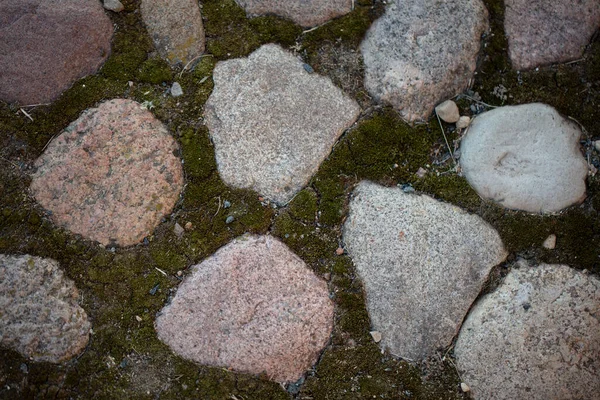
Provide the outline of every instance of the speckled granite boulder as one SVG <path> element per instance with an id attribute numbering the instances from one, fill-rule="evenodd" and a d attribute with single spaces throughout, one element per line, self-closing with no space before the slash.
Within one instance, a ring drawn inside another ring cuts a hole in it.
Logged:
<path id="1" fill-rule="evenodd" d="M 329 340 L 333 322 L 333 305 L 329 297 L 326 283 L 317 277 L 303 262 L 283 244 L 270 236 L 253 236 L 247 235 L 236 239 L 194 268 L 192 274 L 183 281 L 171 303 L 164 308 L 156 319 L 157 336 L 178 354 L 201 364 L 227 367 L 238 371 L 256 374 L 265 373 L 270 379 L 281 382 L 298 380 L 306 370 L 316 362 L 319 354 Z"/>
<path id="2" fill-rule="evenodd" d="M 600 387 L 600 280 L 562 265 L 541 265 L 537 267 L 530 267 L 523 264 L 517 269 L 513 268 L 497 290 L 481 299 L 472 309 L 461 330 L 455 346 L 456 363 L 462 378 L 470 386 L 474 399 L 506 400 L 521 399 L 541 400 L 552 399 L 600 399 Z"/>
<path id="3" fill-rule="evenodd" d="M 205 48 L 205 37 L 200 9 L 197 0 L 141 0 L 141 11 L 143 20 L 159 54 L 173 65 L 180 63 L 186 64 L 202 54 Z"/>
<path id="4" fill-rule="evenodd" d="M 506 259 L 507 253 L 497 232 L 478 216 L 469 214 L 459 208 L 433 199 L 425 195 L 407 194 L 399 187 L 387 188 L 364 180 L 356 188 L 351 199 L 349 215 L 342 230 L 345 247 L 352 259 L 363 282 L 373 330 L 382 333 L 381 346 L 390 350 L 392 354 L 417 361 L 425 359 L 436 350 L 450 345 L 472 303 L 478 295 L 491 269 Z"/>
<path id="5" fill-rule="evenodd" d="M 573 60 L 582 56 L 584 48 L 589 42 L 593 34 L 600 26 L 600 1 L 596 0 L 505 0 L 505 11 L 504 24 L 509 46 L 509 55 L 514 68 L 520 70 L 530 69 L 542 65 Z"/>
<path id="6" fill-rule="evenodd" d="M 44 103 L 53 101 L 79 78 L 95 73 L 109 56 L 113 27 L 100 2 L 96 0 L 81 0 L 76 2 L 61 0 L 1 0 L 0 5 L 0 99 L 9 102 L 17 102 L 23 104 Z"/>
<path id="7" fill-rule="evenodd" d="M 437 103 L 452 97 L 466 89 L 475 70 L 481 35 L 488 28 L 487 11 L 481 0 L 407 0 L 388 4 L 384 15 L 373 24 L 367 33 L 361 47 L 365 65 L 365 84 L 368 91 L 376 100 L 390 104 L 400 111 L 403 118 L 410 122 L 428 119 Z"/>
<path id="8" fill-rule="evenodd" d="M 338 137 L 355 122 L 360 110 L 356 102 L 346 95 L 327 78 L 308 72 L 297 58 L 277 45 L 269 44 L 261 47 L 247 58 L 236 59 L 218 63 L 214 70 L 213 76 L 215 87 L 205 106 L 205 120 L 215 147 L 217 166 L 222 179 L 227 184 L 237 188 L 251 188 L 279 204 L 286 204 L 308 182 L 321 163 L 329 154 Z"/>
<path id="9" fill-rule="evenodd" d="M 473 121 L 461 144 L 461 157 L 460 161 L 463 173 L 471 185 L 482 197 L 493 200 L 508 208 L 534 212 L 547 213 L 556 212 L 570 205 L 584 201 L 586 190 L 585 181 L 588 169 L 587 164 L 579 148 L 579 139 L 582 132 L 578 125 L 561 116 L 553 107 L 544 104 L 534 103 L 525 105 L 501 107 L 477 116 Z"/>
<path id="10" fill-rule="evenodd" d="M 301 26 L 310 27 L 322 24 L 333 18 L 343 15 L 351 11 L 353 3 L 352 0 L 235 0 L 239 5 L 246 10 L 248 14 L 253 16 L 260 15 L 273 14 L 290 19 Z"/>
<path id="11" fill-rule="evenodd" d="M 113 244 L 124 246 L 135 244 L 151 233 L 163 216 L 171 212 L 183 187 L 183 173 L 181 163 L 177 156 L 178 146 L 161 122 L 137 102 L 120 98 L 102 103 L 96 108 L 88 109 L 51 142 L 35 163 L 36 170 L 30 188 L 37 201 L 46 209 L 50 211 L 53 222 L 89 239 L 97 241 L 104 245 Z"/>
<path id="12" fill-rule="evenodd" d="M 64 276 L 56 261 L 27 255 L 21 256 L 0 255 L 0 344 L 17 351 L 25 357 L 37 362 L 61 362 L 78 354 L 86 347 L 89 338 L 90 324 L 86 312 L 77 304 L 78 292 L 73 282 Z"/>

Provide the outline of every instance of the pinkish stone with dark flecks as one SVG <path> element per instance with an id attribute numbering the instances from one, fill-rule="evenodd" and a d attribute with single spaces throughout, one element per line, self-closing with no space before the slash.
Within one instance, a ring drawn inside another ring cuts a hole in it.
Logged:
<path id="1" fill-rule="evenodd" d="M 251 16 L 273 14 L 289 19 L 302 26 L 306 27 L 310 27 L 322 24 L 334 18 L 348 13 L 352 10 L 353 0 L 235 0 Z"/>
<path id="2" fill-rule="evenodd" d="M 126 246 L 138 243 L 158 225 L 162 217 L 170 213 L 178 199 L 183 186 L 183 175 L 181 163 L 177 156 L 178 146 L 163 124 L 138 102 L 122 99 L 116 99 L 102 103 L 96 108 L 88 109 L 49 144 L 43 155 L 35 163 L 36 171 L 33 175 L 31 190 L 37 201 L 46 209 L 50 211 L 53 222 L 89 239 L 97 241 L 104 245 L 113 244 Z"/>
<path id="3" fill-rule="evenodd" d="M 236 239 L 194 268 L 193 272 L 180 286 L 172 302 L 163 309 L 156 321 L 157 336 L 176 353 L 183 357 L 205 365 L 227 367 L 238 371 L 255 374 L 265 373 L 270 379 L 281 382 L 296 381 L 316 362 L 321 351 L 329 340 L 333 322 L 333 305 L 328 295 L 327 285 L 310 270 L 303 261 L 281 242 L 270 236 L 247 235 Z"/>
<path id="4" fill-rule="evenodd" d="M 27 255 L 15 256 L 0 254 L 0 345 L 16 350 L 25 357 L 37 362 L 51 362 L 55 363 L 67 360 L 83 351 L 89 341 L 90 323 L 86 313 L 78 304 L 79 294 L 73 282 L 64 276 L 57 261 Z"/>
<path id="5" fill-rule="evenodd" d="M 600 26 L 600 0 L 505 0 L 506 7 L 504 24 L 509 46 L 509 54 L 514 68 L 520 70 L 530 69 L 542 65 L 569 61 L 581 57 L 585 48 L 594 33 Z"/>
<path id="6" fill-rule="evenodd" d="M 0 5 L 0 99 L 9 102 L 17 102 L 22 104 L 45 103 L 55 99 L 78 79 L 90 74 L 94 74 L 109 56 L 113 27 L 100 2 L 96 0 L 67 1 L 63 0 L 1 0 Z"/>

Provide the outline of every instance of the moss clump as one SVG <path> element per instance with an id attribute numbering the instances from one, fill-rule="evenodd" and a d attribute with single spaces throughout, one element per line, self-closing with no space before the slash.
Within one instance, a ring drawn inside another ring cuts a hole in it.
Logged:
<path id="1" fill-rule="evenodd" d="M 313 190 L 309 189 L 305 189 L 298 193 L 293 200 L 289 203 L 289 209 L 290 213 L 294 218 L 308 222 L 313 222 L 315 219 L 317 211 L 317 206 L 318 198 L 316 194 Z"/>
<path id="2" fill-rule="evenodd" d="M 137 74 L 138 80 L 141 82 L 155 84 L 159 84 L 163 82 L 168 82 L 173 79 L 173 75 L 169 65 L 165 60 L 158 58 L 150 58 L 142 63 Z"/>

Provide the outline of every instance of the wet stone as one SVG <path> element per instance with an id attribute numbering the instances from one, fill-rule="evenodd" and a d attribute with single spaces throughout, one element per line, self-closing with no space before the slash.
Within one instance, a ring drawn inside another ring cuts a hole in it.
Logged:
<path id="1" fill-rule="evenodd" d="M 373 24 L 367 33 L 361 45 L 365 68 L 365 85 L 370 94 L 378 101 L 390 104 L 398 109 L 403 118 L 410 122 L 428 119 L 437 103 L 463 92 L 467 87 L 474 73 L 482 35 L 488 28 L 488 13 L 481 0 L 407 0 L 388 4 L 384 15 Z"/>
<path id="2" fill-rule="evenodd" d="M 320 25 L 336 17 L 349 13 L 352 9 L 353 4 L 352 0 L 235 0 L 248 14 L 252 16 L 274 14 L 289 19 L 302 26 L 309 27 Z"/>
<path id="3" fill-rule="evenodd" d="M 525 105 L 500 107 L 479 115 L 473 120 L 467 133 L 462 140 L 460 161 L 463 173 L 470 184 L 482 197 L 493 200 L 508 208 L 540 213 L 552 213 L 584 200 L 586 191 L 585 181 L 588 169 L 587 164 L 579 148 L 579 139 L 582 133 L 578 125 L 562 116 L 553 108 L 544 104 L 534 103 Z"/>
<path id="4" fill-rule="evenodd" d="M 248 57 L 220 62 L 215 67 L 213 76 L 215 87 L 205 106 L 205 119 L 214 144 L 218 171 L 225 183 L 236 188 L 250 188 L 280 205 L 289 202 L 297 192 L 306 185 L 321 163 L 329 154 L 338 137 L 355 122 L 360 110 L 356 102 L 346 95 L 327 78 L 306 71 L 301 61 L 277 45 L 270 44 L 262 46 Z"/>
<path id="5" fill-rule="evenodd" d="M 181 64 L 185 65 L 201 55 L 205 49 L 205 36 L 200 9 L 197 0 L 142 0 L 140 8 L 144 22 L 159 54 L 172 65 Z"/>
<path id="6" fill-rule="evenodd" d="M 504 24 L 509 46 L 509 54 L 513 67 L 518 70 L 532 69 L 538 66 L 574 60 L 581 57 L 586 46 L 594 33 L 600 26 L 600 2 L 596 0 L 505 0 L 505 13 Z"/>
<path id="7" fill-rule="evenodd" d="M 595 277 L 574 270 L 564 265 L 542 265 L 531 267 L 522 262 L 511 270 L 500 287 L 494 292 L 484 297 L 474 306 L 462 327 L 455 346 L 456 363 L 462 378 L 470 387 L 474 399 L 598 399 L 600 391 L 600 321 L 597 313 L 600 308 L 600 281 Z"/>
<path id="8" fill-rule="evenodd" d="M 47 362 L 58 363 L 73 357 L 82 352 L 88 343 L 90 326 L 86 312 L 78 305 L 78 292 L 73 282 L 65 277 L 56 261 L 27 255 L 20 256 L 0 255 L 0 344 L 17 351 L 25 357 L 37 362 Z"/>
<path id="9" fill-rule="evenodd" d="M 387 188 L 364 180 L 355 189 L 349 205 L 349 215 L 342 230 L 345 247 L 352 259 L 363 282 L 373 329 L 381 333 L 381 346 L 397 356 L 417 361 L 425 359 L 439 348 L 449 346 L 472 303 L 478 295 L 491 269 L 503 261 L 507 255 L 498 233 L 478 216 L 469 214 L 457 207 L 437 201 L 425 195 L 406 193 L 399 187 Z"/>
<path id="10" fill-rule="evenodd" d="M 49 144 L 44 153 L 35 162 L 36 169 L 30 188 L 35 198 L 43 207 L 51 212 L 50 218 L 56 224 L 104 245 L 114 244 L 124 246 L 139 243 L 145 236 L 149 236 L 164 216 L 170 213 L 176 202 L 183 187 L 183 173 L 180 160 L 176 155 L 179 147 L 161 122 L 137 102 L 121 99 L 116 99 L 102 103 L 96 108 L 88 109 Z"/>
<path id="11" fill-rule="evenodd" d="M 46 103 L 54 100 L 78 79 L 90 74 L 94 74 L 109 56 L 113 27 L 100 2 L 96 0 L 84 0 L 73 2 L 58 0 L 2 0 L 0 6 L 0 99 L 7 102 L 17 102 L 23 104 Z"/>
<path id="12" fill-rule="evenodd" d="M 183 357 L 204 365 L 219 366 L 253 374 L 266 373 L 267 378 L 280 382 L 296 382 L 316 361 L 321 351 L 329 340 L 333 322 L 333 305 L 328 295 L 327 285 L 310 270 L 304 262 L 279 241 L 270 236 L 246 235 L 234 240 L 198 265 L 192 267 L 192 273 L 184 279 L 171 303 L 164 308 L 156 319 L 156 328 L 159 338 L 175 352 Z"/>

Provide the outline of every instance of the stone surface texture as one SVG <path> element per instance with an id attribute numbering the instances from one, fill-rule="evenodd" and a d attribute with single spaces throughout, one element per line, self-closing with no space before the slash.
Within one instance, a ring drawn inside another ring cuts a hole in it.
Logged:
<path id="1" fill-rule="evenodd" d="M 90 74 L 94 74 L 109 56 L 113 27 L 100 2 L 96 0 L 82 0 L 77 2 L 62 0 L 2 0 L 0 4 L 0 99 L 7 102 L 16 102 L 24 105 L 51 102 L 78 79 Z"/>
<path id="2" fill-rule="evenodd" d="M 466 89 L 475 70 L 481 35 L 488 29 L 488 13 L 481 0 L 449 0 L 441 2 L 437 0 L 408 0 L 388 4 L 384 15 L 373 24 L 367 33 L 361 45 L 365 68 L 365 87 L 376 100 L 392 104 L 408 122 L 428 119 L 437 103 L 452 97 Z"/>
<path id="3" fill-rule="evenodd" d="M 27 255 L 22 256 L 0 255 L 0 344 L 17 351 L 25 357 L 37 362 L 48 362 L 57 363 L 68 359 L 80 353 L 88 344 L 90 325 L 86 312 L 77 304 L 78 292 L 73 282 L 65 277 L 56 261 Z"/>
<path id="4" fill-rule="evenodd" d="M 143 20 L 159 54 L 172 65 L 181 64 L 185 65 L 201 55 L 205 49 L 205 36 L 200 9 L 197 0 L 142 0 L 140 8 Z"/>
<path id="5" fill-rule="evenodd" d="M 328 295 L 327 285 L 310 270 L 305 263 L 283 244 L 270 236 L 258 236 L 246 235 L 233 241 L 193 268 L 193 272 L 180 286 L 172 302 L 163 309 L 156 319 L 158 337 L 180 355 L 201 364 L 226 367 L 243 372 L 255 374 L 265 373 L 270 379 L 281 382 L 298 380 L 306 370 L 316 362 L 320 352 L 328 342 L 333 324 L 333 304 Z"/>
<path id="6" fill-rule="evenodd" d="M 357 187 L 350 202 L 349 216 L 343 228 L 343 240 L 363 282 L 373 329 L 382 333 L 381 345 L 395 355 L 414 360 L 422 360 L 431 355 L 436 349 L 450 345 L 472 303 L 478 295 L 492 267 L 502 262 L 508 255 L 497 232 L 478 216 L 471 215 L 456 207 L 433 199 L 428 196 L 404 193 L 401 188 L 387 188 L 364 180 Z"/>
<path id="7" fill-rule="evenodd" d="M 236 188 L 251 188 L 278 204 L 286 204 L 307 183 L 330 152 L 337 139 L 357 119 L 360 109 L 356 102 L 346 95 L 327 78 L 306 71 L 301 61 L 277 45 L 270 44 L 263 46 L 246 58 L 230 60 L 218 63 L 214 70 L 213 76 L 215 87 L 205 106 L 205 119 L 215 146 L 216 159 L 219 172 L 224 182 Z"/>
<path id="8" fill-rule="evenodd" d="M 578 125 L 561 116 L 555 109 L 545 104 L 534 103 L 525 105 L 501 107 L 479 115 L 473 120 L 467 133 L 462 140 L 460 163 L 464 174 L 471 185 L 482 197 L 493 200 L 508 208 L 538 213 L 547 213 L 556 212 L 570 205 L 584 201 L 586 190 L 585 180 L 588 168 L 580 149 L 579 139 L 582 132 Z"/>
<path id="9" fill-rule="evenodd" d="M 505 13 L 504 24 L 509 46 L 509 54 L 513 67 L 518 70 L 525 70 L 548 64 L 570 61 L 581 57 L 586 46 L 594 33 L 600 26 L 600 1 L 596 0 L 505 0 Z"/>
<path id="10" fill-rule="evenodd" d="M 474 399 L 512 400 L 517 399 L 600 399 L 600 318 L 600 282 L 597 278 L 574 270 L 564 265 L 540 265 L 534 268 L 523 264 L 518 269 L 514 267 L 497 290 L 481 299 L 472 309 L 461 330 L 455 346 L 456 363 L 463 379 L 471 388 Z"/>
<path id="11" fill-rule="evenodd" d="M 124 246 L 135 244 L 151 233 L 163 216 L 171 212 L 183 187 L 183 173 L 180 159 L 173 154 L 178 152 L 178 145 L 160 121 L 138 103 L 123 99 L 116 99 L 102 103 L 96 108 L 88 109 L 49 144 L 44 153 L 35 162 L 36 169 L 30 188 L 37 201 L 46 209 L 50 211 L 53 222 L 87 238 L 97 241 L 104 245 L 113 244 Z"/>
<path id="12" fill-rule="evenodd" d="M 309 27 L 320 25 L 332 19 L 343 15 L 351 11 L 353 4 L 352 0 L 235 0 L 251 16 L 274 14 L 289 19 L 302 26 Z"/>

